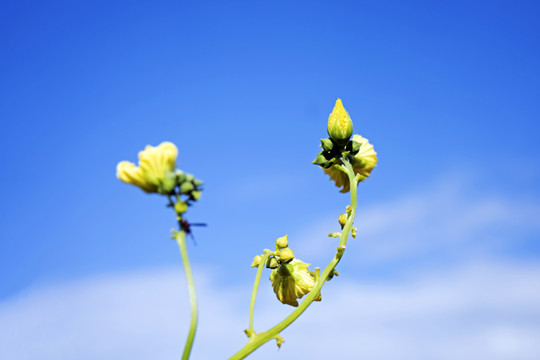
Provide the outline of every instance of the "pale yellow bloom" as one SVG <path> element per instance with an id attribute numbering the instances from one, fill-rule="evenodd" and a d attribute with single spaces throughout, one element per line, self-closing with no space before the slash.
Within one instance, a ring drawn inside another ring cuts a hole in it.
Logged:
<path id="1" fill-rule="evenodd" d="M 361 176 L 360 182 L 369 177 L 371 172 L 376 165 L 378 160 L 377 158 L 377 154 L 374 149 L 373 145 L 371 145 L 367 139 L 359 135 L 355 134 L 351 139 L 361 144 L 359 152 L 354 156 L 354 160 L 351 164 L 355 174 L 360 174 Z M 348 177 L 345 173 L 338 169 L 331 167 L 327 169 L 323 169 L 326 174 L 328 174 L 335 183 L 337 187 L 343 187 L 340 191 L 344 193 L 350 191 L 350 185 Z M 341 159 L 335 163 L 338 164 L 342 164 Z"/>
<path id="2" fill-rule="evenodd" d="M 143 172 L 148 182 L 157 186 L 161 184 L 166 178 L 168 174 L 174 172 L 176 165 L 176 160 L 178 152 L 177 148 L 172 142 L 164 142 L 155 147 L 147 145 L 143 151 L 139 152 L 139 166 Z"/>
<path id="3" fill-rule="evenodd" d="M 141 169 L 134 164 L 128 161 L 120 161 L 117 166 L 117 177 L 122 181 L 137 186 L 143 190 L 148 193 L 153 193 L 157 192 L 157 187 L 154 185 L 147 182 Z"/>
<path id="4" fill-rule="evenodd" d="M 270 279 L 275 293 L 277 297 L 282 303 L 294 306 L 298 306 L 298 301 L 296 300 L 301 298 L 312 290 L 315 282 L 314 278 L 311 274 L 308 269 L 309 264 L 303 262 L 297 259 L 293 259 L 290 263 L 280 265 L 279 268 L 273 270 L 270 275 Z M 316 300 L 320 300 L 320 293 L 319 295 Z"/>
<path id="5" fill-rule="evenodd" d="M 338 98 L 336 102 L 333 110 L 329 117 L 327 130 L 330 137 L 335 141 L 340 144 L 346 144 L 350 138 L 352 134 L 353 130 L 353 124 L 350 117 L 348 113 L 343 106 L 342 101 Z"/>
<path id="6" fill-rule="evenodd" d="M 139 187 L 147 193 L 153 193 L 159 190 L 166 192 L 171 191 L 175 185 L 175 177 L 174 173 L 176 166 L 176 159 L 178 151 L 175 145 L 169 142 L 164 142 L 155 147 L 148 145 L 143 151 L 139 152 L 139 166 L 127 161 L 120 162 L 117 166 L 117 177 L 121 180 L 125 182 Z"/>

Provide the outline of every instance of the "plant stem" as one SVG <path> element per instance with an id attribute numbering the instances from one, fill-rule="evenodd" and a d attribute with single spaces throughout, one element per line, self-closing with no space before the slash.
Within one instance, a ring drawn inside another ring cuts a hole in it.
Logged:
<path id="1" fill-rule="evenodd" d="M 267 331 L 253 335 L 245 346 L 232 356 L 228 360 L 238 360 L 243 359 L 265 343 L 274 338 L 297 319 L 319 295 L 322 287 L 341 259 L 345 250 L 348 235 L 351 231 L 357 207 L 357 187 L 358 183 L 355 177 L 354 170 L 346 158 L 342 159 L 344 165 L 339 168 L 346 173 L 350 181 L 351 209 L 351 213 L 343 229 L 340 240 L 339 246 L 335 255 L 328 265 L 327 265 L 312 289 L 301 304 L 288 316 L 279 323 Z M 252 330 L 252 315 L 250 310 L 250 330 Z M 259 264 L 258 274 L 262 269 Z M 257 287 L 260 276 L 256 280 Z M 254 297 L 252 294 L 252 302 L 254 305 Z M 256 295 L 255 286 L 253 287 Z"/>
<path id="2" fill-rule="evenodd" d="M 197 327 L 197 302 L 194 282 L 190 264 L 187 251 L 186 240 L 186 233 L 182 228 L 180 231 L 175 233 L 175 238 L 179 247 L 187 281 L 191 310 L 191 319 L 189 331 L 182 357 L 182 360 L 187 360 L 189 359 Z"/>
<path id="3" fill-rule="evenodd" d="M 255 302 L 262 273 L 264 267 L 268 258 L 272 254 L 267 252 L 262 258 L 258 266 L 258 267 L 253 288 L 252 293 L 250 304 L 249 317 L 249 332 L 248 336 L 254 332 L 253 321 L 254 310 Z"/>

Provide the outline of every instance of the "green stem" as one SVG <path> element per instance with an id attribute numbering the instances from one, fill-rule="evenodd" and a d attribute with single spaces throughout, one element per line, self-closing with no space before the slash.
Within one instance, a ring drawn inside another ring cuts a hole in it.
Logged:
<path id="1" fill-rule="evenodd" d="M 182 360 L 188 360 L 190 355 L 197 327 L 197 302 L 194 282 L 190 264 L 187 251 L 186 240 L 186 235 L 185 231 L 181 229 L 180 231 L 175 233 L 175 238 L 178 244 L 182 258 L 187 281 L 191 310 L 191 319 L 189 331 L 184 350 L 182 357 Z"/>
<path id="2" fill-rule="evenodd" d="M 255 303 L 256 298 L 261 277 L 263 269 L 269 256 L 272 254 L 267 252 L 262 258 L 258 266 L 258 267 L 253 288 L 252 293 L 250 304 L 249 315 L 249 331 L 248 336 L 251 337 L 253 333 L 254 335 L 253 319 Z"/>
<path id="3" fill-rule="evenodd" d="M 318 296 L 324 284 L 339 262 L 344 253 L 348 235 L 351 231 L 357 207 L 357 188 L 358 182 L 355 178 L 354 170 L 349 162 L 345 158 L 341 160 L 345 164 L 339 168 L 346 173 L 350 181 L 351 209 L 351 213 L 343 229 L 339 245 L 336 254 L 324 270 L 305 299 L 290 315 L 269 330 L 252 336 L 246 345 L 228 360 L 238 360 L 243 359 L 265 343 L 276 337 L 277 335 L 291 324 L 301 315 Z M 259 269 L 262 273 L 262 269 L 259 264 Z M 250 315 L 250 325 L 251 323 L 251 313 Z M 254 302 L 253 294 L 252 301 Z"/>

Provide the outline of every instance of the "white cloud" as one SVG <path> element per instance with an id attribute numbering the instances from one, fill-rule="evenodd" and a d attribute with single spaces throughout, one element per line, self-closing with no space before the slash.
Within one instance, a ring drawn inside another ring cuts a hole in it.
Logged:
<path id="1" fill-rule="evenodd" d="M 528 265 L 484 263 L 424 274 L 413 274 L 406 279 L 364 284 L 349 280 L 344 276 L 327 284 L 323 292 L 323 301 L 315 304 L 294 324 L 282 334 L 287 341 L 278 355 L 284 359 L 294 357 L 356 359 L 537 359 L 540 350 L 540 265 Z M 33 289 L 24 295 L 0 304 L 0 352 L 2 358 L 15 360 L 32 359 L 176 359 L 181 351 L 188 322 L 188 307 L 182 275 L 180 269 L 159 269 L 153 271 L 123 274 Z M 201 303 L 201 322 L 193 355 L 194 359 L 225 359 L 245 342 L 243 331 L 246 324 L 249 288 L 224 288 L 213 282 L 211 273 L 198 271 L 198 286 Z M 292 309 L 279 304 L 264 280 L 256 309 L 257 315 L 255 324 L 266 327 Z M 268 344 L 249 358 L 268 359 L 275 357 L 275 344 Z"/>
<path id="2" fill-rule="evenodd" d="M 490 256 L 497 252 L 510 248 L 520 239 L 520 232 L 538 232 L 540 228 L 540 206 L 534 201 L 519 201 L 499 195 L 493 195 L 481 197 L 472 196 L 465 185 L 458 183 L 442 183 L 417 193 L 401 197 L 390 202 L 363 206 L 361 201 L 354 225 L 360 229 L 358 238 L 349 240 L 347 256 L 357 259 L 364 265 L 378 265 L 436 255 L 454 258 L 461 261 L 472 255 Z M 296 246 L 298 255 L 310 261 L 326 259 L 335 247 L 337 242 L 324 238 L 327 233 L 339 230 L 336 215 L 332 218 L 319 221 L 291 236 L 291 246 Z"/>
<path id="3" fill-rule="evenodd" d="M 524 360 L 540 359 L 540 264 L 515 263 L 494 255 L 497 245 L 507 246 L 517 239 L 521 230 L 537 232 L 540 227 L 540 209 L 538 205 L 495 196 L 479 198 L 470 197 L 460 186 L 443 185 L 385 204 L 362 207 L 357 221 L 361 237 L 350 241 L 340 277 L 324 286 L 322 303 L 316 303 L 294 324 L 282 334 L 286 341 L 277 358 L 401 359 Z M 173 269 L 160 269 L 104 276 L 30 289 L 25 294 L 0 303 L 0 358 L 13 360 L 114 359 L 177 359 L 182 350 L 189 319 L 189 309 L 181 265 Z M 219 283 L 223 269 L 197 268 L 195 272 L 200 302 L 200 324 L 192 359 L 225 359 L 244 344 L 251 284 L 227 287 Z M 291 246 L 302 259 L 317 262 L 328 259 L 336 243 L 323 235 L 335 229 L 337 223 L 328 219 L 290 236 Z M 269 328 L 293 309 L 277 302 L 265 275 L 257 301 L 255 325 L 258 331 Z M 383 264 L 395 266 L 403 259 L 434 255 L 452 255 L 455 261 L 442 264 L 431 263 L 420 265 L 410 262 L 383 279 L 360 275 L 355 271 L 358 263 L 365 269 Z M 276 345 L 268 343 L 252 355 L 249 359 L 275 359 Z"/>

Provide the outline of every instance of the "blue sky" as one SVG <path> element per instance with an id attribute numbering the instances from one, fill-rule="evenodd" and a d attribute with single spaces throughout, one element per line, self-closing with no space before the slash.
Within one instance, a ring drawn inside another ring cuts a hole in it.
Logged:
<path id="1" fill-rule="evenodd" d="M 118 160 L 135 161 L 138 150 L 168 140 L 179 145 L 178 167 L 206 181 L 203 199 L 189 212 L 189 220 L 208 223 L 209 227 L 197 229 L 189 251 L 202 279 L 201 291 L 209 296 L 241 288 L 245 304 L 254 273 L 248 269 L 252 257 L 287 232 L 298 257 L 321 267 L 336 246 L 324 236 L 335 229 L 335 219 L 348 201 L 311 162 L 318 151 L 319 138 L 326 137 L 326 122 L 337 96 L 342 99 L 354 122 L 355 131 L 370 139 L 379 155 L 379 165 L 359 190 L 360 215 L 356 223 L 362 233 L 340 265 L 341 278 L 334 285 L 337 294 L 353 288 L 375 307 L 381 298 L 404 296 L 426 284 L 422 299 L 439 294 L 433 284 L 448 283 L 444 291 L 457 295 L 486 287 L 489 298 L 464 297 L 464 310 L 456 315 L 439 300 L 442 323 L 448 324 L 506 291 L 494 278 L 501 277 L 512 287 L 522 278 L 530 292 L 517 290 L 508 310 L 496 306 L 478 322 L 448 325 L 450 335 L 478 326 L 478 336 L 505 344 L 540 333 L 540 308 L 526 301 L 539 296 L 540 261 L 540 181 L 538 130 L 540 85 L 539 6 L 536 2 L 475 1 L 436 2 L 418 1 L 352 2 L 159 2 L 4 2 L 0 16 L 1 71 L 0 104 L 3 173 L 0 212 L 0 324 L 21 326 L 20 338 L 30 338 L 37 325 L 25 317 L 27 304 L 44 304 L 44 299 L 71 299 L 84 286 L 103 296 L 102 307 L 94 310 L 106 319 L 114 307 L 107 298 L 149 293 L 138 288 L 106 291 L 102 284 L 158 278 L 181 284 L 180 258 L 175 243 L 167 238 L 175 220 L 162 199 L 121 183 L 114 175 Z M 51 348 L 50 358 L 61 359 L 60 353 L 68 354 L 69 343 L 60 340 L 68 330 L 57 323 L 66 313 L 39 317 L 51 338 L 39 338 Z M 527 358 L 540 349 L 520 343 L 474 355 L 470 358 Z M 177 323 L 157 322 L 151 326 L 174 332 L 163 358 L 175 356 L 176 337 L 182 338 L 182 314 L 179 310 Z M 449 334 L 435 335 L 430 327 L 404 331 L 443 347 Z M 18 351 L 16 338 L 0 347 L 14 359 L 33 358 Z M 359 338 L 375 333 L 369 326 L 369 315 L 356 311 L 361 326 Z M 100 358 L 117 358 L 105 339 L 96 339 Z M 371 359 L 390 359 L 393 355 L 375 347 L 364 354 Z M 291 355 L 302 341 L 300 330 L 290 330 L 300 338 L 286 342 Z M 128 315 L 114 326 L 137 329 Z M 400 352 L 418 360 L 418 352 L 403 345 Z M 405 308 L 414 323 L 423 312 Z M 478 281 L 461 288 L 460 277 Z M 328 303 L 342 308 L 344 303 L 329 297 Z M 535 325 L 519 322 L 525 317 L 538 320 Z M 202 341 L 217 336 L 201 330 Z M 382 327 L 380 339 L 393 337 Z M 194 348 L 194 356 L 212 356 Z M 232 353 L 235 348 L 224 344 L 223 352 Z M 73 326 L 86 323 L 75 316 Z M 106 338 L 118 339 L 113 329 Z M 159 304 L 149 298 L 140 304 Z M 309 321 L 317 322 L 317 308 Z M 270 348 L 258 358 L 274 354 Z M 164 297 L 165 287 L 155 289 Z M 237 312 L 243 317 L 248 305 Z M 44 347 L 33 347 L 44 355 Z M 521 306 L 524 314 L 512 311 Z"/>

